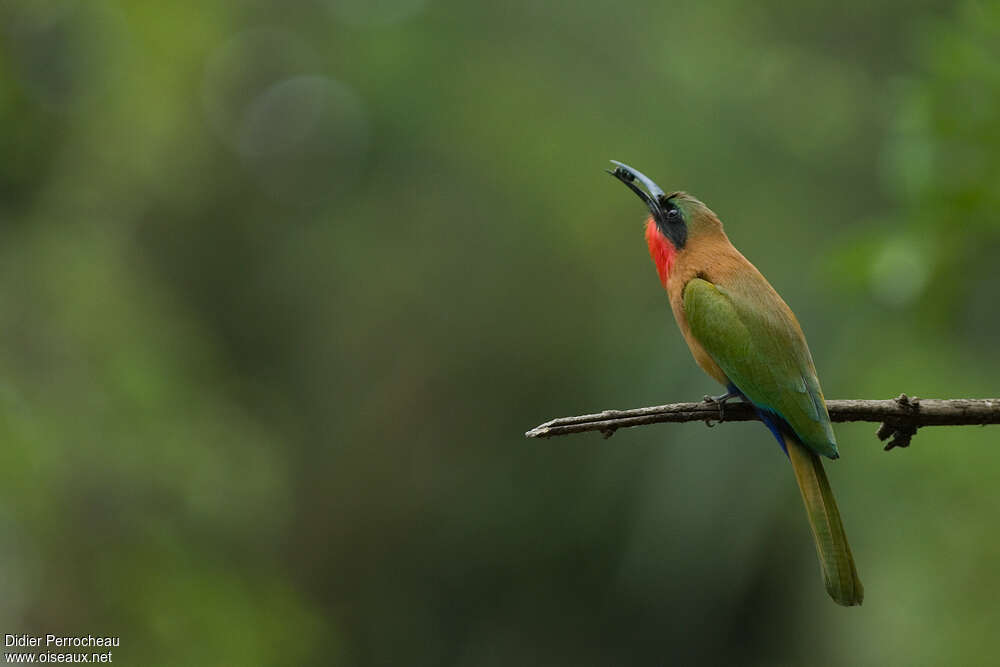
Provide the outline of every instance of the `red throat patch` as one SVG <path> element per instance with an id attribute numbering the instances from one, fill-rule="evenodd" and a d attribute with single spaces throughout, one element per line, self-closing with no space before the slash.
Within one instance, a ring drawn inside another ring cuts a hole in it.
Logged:
<path id="1" fill-rule="evenodd" d="M 677 251 L 673 244 L 661 233 L 651 215 L 646 222 L 645 235 L 650 254 L 655 265 L 662 284 L 666 286 L 676 255 Z"/>

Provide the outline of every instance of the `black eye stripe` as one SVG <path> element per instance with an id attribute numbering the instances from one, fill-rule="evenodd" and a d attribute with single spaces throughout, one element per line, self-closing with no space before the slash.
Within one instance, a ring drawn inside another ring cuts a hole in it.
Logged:
<path id="1" fill-rule="evenodd" d="M 682 213 L 676 204 L 668 200 L 665 202 L 661 202 L 663 216 L 658 225 L 662 233 L 669 238 L 676 248 L 683 249 L 686 243 L 687 235 L 688 230 Z"/>

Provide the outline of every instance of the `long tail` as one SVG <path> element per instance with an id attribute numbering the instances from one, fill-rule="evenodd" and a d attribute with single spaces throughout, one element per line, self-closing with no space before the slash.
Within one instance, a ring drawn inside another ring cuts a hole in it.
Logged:
<path id="1" fill-rule="evenodd" d="M 835 602 L 844 606 L 860 605 L 863 600 L 863 586 L 858 576 L 839 513 L 831 488 L 819 456 L 792 436 L 784 433 L 784 443 L 800 489 L 815 542 L 826 589 Z"/>

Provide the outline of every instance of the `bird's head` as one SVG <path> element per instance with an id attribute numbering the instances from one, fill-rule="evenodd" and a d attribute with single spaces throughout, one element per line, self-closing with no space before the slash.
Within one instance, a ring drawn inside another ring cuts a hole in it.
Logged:
<path id="1" fill-rule="evenodd" d="M 627 186 L 647 205 L 650 214 L 646 221 L 646 239 L 661 279 L 665 285 L 677 253 L 684 251 L 689 242 L 712 233 L 721 233 L 721 224 L 713 212 L 696 198 L 684 192 L 665 193 L 657 184 L 636 169 L 617 161 L 611 161 L 617 166 L 608 172 Z M 645 190 L 637 186 L 637 182 L 644 186 Z"/>

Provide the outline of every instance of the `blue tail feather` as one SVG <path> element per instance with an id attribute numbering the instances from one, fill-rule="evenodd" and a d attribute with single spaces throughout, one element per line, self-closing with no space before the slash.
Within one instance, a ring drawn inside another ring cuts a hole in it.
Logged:
<path id="1" fill-rule="evenodd" d="M 763 423 L 767 426 L 778 442 L 783 452 L 788 455 L 782 431 L 787 427 L 784 420 L 777 414 L 765 408 L 762 408 L 752 403 L 740 389 L 731 383 L 728 386 L 728 390 L 738 394 L 744 401 L 752 404 L 756 413 Z"/>

